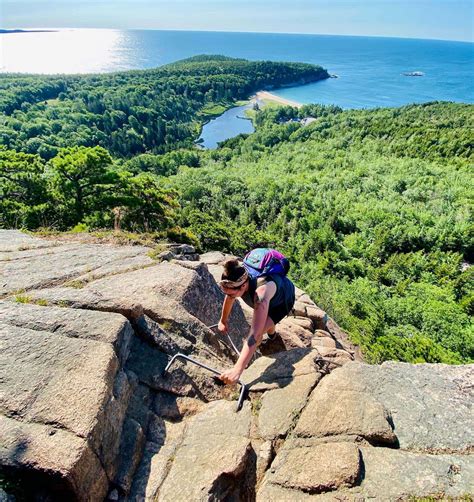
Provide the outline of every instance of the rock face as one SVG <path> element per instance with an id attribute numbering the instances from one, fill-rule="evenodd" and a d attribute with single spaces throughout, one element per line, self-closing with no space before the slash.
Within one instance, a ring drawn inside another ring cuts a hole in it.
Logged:
<path id="1" fill-rule="evenodd" d="M 389 362 L 377 367 L 363 364 L 359 353 L 342 330 L 300 289 L 293 314 L 278 324 L 276 340 L 262 343 L 259 355 L 241 377 L 251 388 L 242 411 L 235 413 L 235 389 L 218 385 L 209 373 L 191 364 L 177 363 L 168 376 L 161 374 L 171 355 L 181 351 L 219 370 L 230 367 L 236 358 L 227 341 L 207 327 L 218 321 L 223 296 L 216 284 L 227 256 L 216 252 L 197 256 L 191 246 L 171 246 L 158 262 L 150 259 L 147 247 L 115 246 L 38 239 L 15 231 L 0 231 L 0 266 L 2 270 L 0 313 L 0 475 L 16 481 L 12 486 L 23 494 L 45 500 L 136 501 L 227 500 L 231 501 L 366 500 L 403 500 L 415 496 L 459 497 L 472 493 L 474 476 L 472 418 L 474 366 L 414 365 Z M 253 312 L 237 304 L 232 315 L 232 341 L 240 348 Z M 0 497 L 9 497 L 7 483 Z"/>
<path id="2" fill-rule="evenodd" d="M 198 356 L 200 360 L 218 369 L 232 365 L 231 352 L 206 326 L 217 321 L 223 296 L 204 264 L 186 260 L 158 263 L 147 257 L 147 248 L 65 243 L 36 239 L 18 232 L 0 233 L 3 301 L 0 301 L 1 381 L 0 408 L 2 416 L 0 451 L 1 464 L 8 474 L 22 479 L 25 487 L 51 494 L 59 499 L 103 500 L 114 486 L 122 497 L 130 490 L 144 457 L 156 440 L 153 425 L 159 419 L 160 407 L 153 404 L 159 397 L 168 396 L 168 408 L 176 407 L 175 420 L 189 413 L 190 404 L 177 403 L 180 395 L 200 403 L 222 397 L 224 391 L 204 372 L 178 365 L 166 379 L 161 374 L 169 356 L 179 351 Z M 246 321 L 237 308 L 232 319 L 238 328 L 233 333 L 236 343 L 241 343 Z M 184 255 L 189 256 L 189 249 L 179 249 Z"/>
<path id="3" fill-rule="evenodd" d="M 75 495 L 82 499 L 103 497 L 108 489 L 108 479 L 116 475 L 113 457 L 117 455 L 120 438 L 120 427 L 126 408 L 126 393 L 113 388 L 120 373 L 119 353 L 124 358 L 133 332 L 128 321 L 120 315 L 95 312 L 77 312 L 64 309 L 48 309 L 31 305 L 16 305 L 5 302 L 1 304 L 2 320 L 0 332 L 2 347 L 0 374 L 2 389 L 0 400 L 2 419 L 1 463 L 9 469 L 21 468 L 27 477 L 39 478 L 41 483 L 51 486 L 53 492 L 66 496 Z M 47 310 L 45 320 L 41 319 L 41 310 Z M 56 325 L 50 322 L 56 314 L 58 321 Z M 23 318 L 27 327 L 19 327 Z M 98 331 L 100 324 L 104 330 L 103 334 Z M 39 318 L 37 323 L 33 320 L 35 315 Z"/>
<path id="4" fill-rule="evenodd" d="M 248 402 L 239 414 L 235 414 L 235 404 L 225 401 L 217 401 L 208 405 L 204 411 L 189 421 L 186 433 L 183 435 L 182 442 L 173 460 L 167 476 L 157 492 L 156 501 L 194 500 L 199 501 L 231 499 L 240 500 L 247 498 L 252 487 L 246 486 L 245 479 L 248 465 L 252 460 L 253 453 L 249 436 L 251 421 L 250 406 Z"/>
<path id="5" fill-rule="evenodd" d="M 311 498 L 326 500 L 364 500 L 373 498 L 383 500 L 404 500 L 411 496 L 424 497 L 437 495 L 458 496 L 473 493 L 474 451 L 474 435 L 472 425 L 473 386 L 474 366 L 414 365 L 402 363 L 385 363 L 378 367 L 351 361 L 324 378 L 312 393 L 294 429 L 292 439 L 286 441 L 266 475 L 258 495 L 257 500 L 305 500 Z M 302 458 L 315 458 L 316 452 L 320 452 L 318 466 L 323 469 L 311 476 L 297 472 Z"/>

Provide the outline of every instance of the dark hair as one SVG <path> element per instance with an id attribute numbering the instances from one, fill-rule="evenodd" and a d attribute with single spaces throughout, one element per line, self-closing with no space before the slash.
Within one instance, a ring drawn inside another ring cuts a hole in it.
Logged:
<path id="1" fill-rule="evenodd" d="M 224 264 L 224 270 L 221 279 L 226 280 L 235 281 L 242 277 L 245 272 L 245 268 L 241 265 L 237 259 L 229 259 Z"/>

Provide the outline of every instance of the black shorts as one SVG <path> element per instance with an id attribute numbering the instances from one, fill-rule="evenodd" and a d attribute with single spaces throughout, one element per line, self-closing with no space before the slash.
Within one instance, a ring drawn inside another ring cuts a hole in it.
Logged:
<path id="1" fill-rule="evenodd" d="M 287 302 L 274 306 L 270 306 L 267 316 L 271 318 L 275 325 L 279 322 L 290 313 L 293 308 L 295 302 L 294 298 Z"/>

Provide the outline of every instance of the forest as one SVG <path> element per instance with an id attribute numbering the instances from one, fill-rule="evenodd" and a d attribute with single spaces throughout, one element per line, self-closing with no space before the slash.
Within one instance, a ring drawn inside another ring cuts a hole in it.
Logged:
<path id="1" fill-rule="evenodd" d="M 352 336 L 369 362 L 393 361 L 458 363 L 474 362 L 474 333 L 472 323 L 474 297 L 472 205 L 474 192 L 472 173 L 474 134 L 474 105 L 438 102 L 370 110 L 343 110 L 336 106 L 270 107 L 252 112 L 257 132 L 225 141 L 215 150 L 196 150 L 192 145 L 210 107 L 245 98 L 258 89 L 324 77 L 322 68 L 302 65 L 200 57 L 146 72 L 84 77 L 1 77 L 0 187 L 1 227 L 6 228 L 77 230 L 113 229 L 118 220 L 121 229 L 151 235 L 158 242 L 164 239 L 194 243 L 200 251 L 218 250 L 241 254 L 255 246 L 275 246 L 291 259 L 291 277 Z M 300 120 L 309 117 L 316 119 L 306 126 Z"/>

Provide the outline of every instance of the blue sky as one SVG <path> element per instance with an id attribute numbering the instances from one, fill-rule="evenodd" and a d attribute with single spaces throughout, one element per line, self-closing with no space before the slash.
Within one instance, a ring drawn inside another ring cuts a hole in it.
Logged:
<path id="1" fill-rule="evenodd" d="M 221 0 L 0 0 L 0 27 L 8 28 L 71 27 L 229 31 L 308 33 L 353 35 L 386 36 L 474 41 L 473 26 L 474 0 Z"/>

